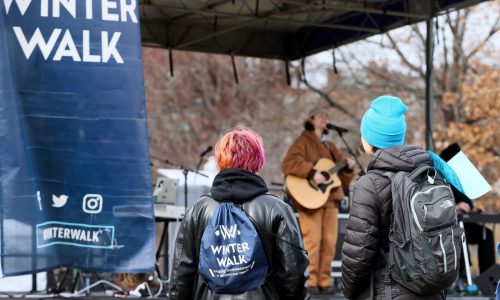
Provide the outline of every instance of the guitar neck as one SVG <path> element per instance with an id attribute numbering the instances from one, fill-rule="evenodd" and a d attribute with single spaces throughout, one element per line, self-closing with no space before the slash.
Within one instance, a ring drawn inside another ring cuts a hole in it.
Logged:
<path id="1" fill-rule="evenodd" d="M 345 161 L 344 161 L 340 162 L 340 163 L 336 165 L 332 168 L 328 170 L 328 173 L 333 174 L 337 172 L 343 168 L 347 165 L 347 162 Z"/>

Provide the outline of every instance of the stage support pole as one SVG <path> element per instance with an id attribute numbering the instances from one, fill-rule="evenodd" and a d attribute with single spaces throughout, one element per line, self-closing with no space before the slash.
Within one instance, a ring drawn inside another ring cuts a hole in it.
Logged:
<path id="1" fill-rule="evenodd" d="M 425 53 L 426 66 L 425 81 L 425 134 L 426 148 L 429 150 L 434 151 L 434 143 L 432 135 L 433 129 L 432 127 L 434 119 L 434 114 L 433 110 L 434 106 L 433 81 L 433 61 L 434 43 L 433 20 L 433 1 L 429 1 L 429 5 L 430 15 L 426 22 L 427 32 L 426 36 Z"/>

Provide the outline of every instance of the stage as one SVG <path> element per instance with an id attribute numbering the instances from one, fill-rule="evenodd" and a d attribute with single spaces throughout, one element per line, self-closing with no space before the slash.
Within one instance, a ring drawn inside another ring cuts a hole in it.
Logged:
<path id="1" fill-rule="evenodd" d="M 495 300 L 495 297 L 478 297 L 480 296 L 474 297 L 469 296 L 465 296 L 463 297 L 447 297 L 446 300 Z M 345 297 L 337 296 L 314 296 L 316 297 L 312 297 L 311 300 L 319 299 L 324 300 L 337 300 L 346 299 Z"/>
<path id="2" fill-rule="evenodd" d="M 119 297 L 116 297 L 97 296 L 89 297 L 64 297 L 57 295 L 27 294 L 29 295 L 1 295 L 0 293 L 0 298 L 18 298 L 41 299 L 63 299 L 74 298 L 91 300 L 110 299 L 115 299 Z M 462 297 L 446 297 L 446 300 L 495 300 L 495 297 L 486 297 L 474 296 L 476 297 L 468 296 Z M 317 296 L 311 297 L 311 300 L 321 299 L 322 300 L 337 300 L 346 299 L 345 297 L 339 296 L 328 296 Z M 163 297 L 159 297 L 157 298 L 147 298 L 150 299 L 154 299 L 163 300 L 169 298 Z M 138 298 L 136 297 L 120 297 L 121 298 Z"/>

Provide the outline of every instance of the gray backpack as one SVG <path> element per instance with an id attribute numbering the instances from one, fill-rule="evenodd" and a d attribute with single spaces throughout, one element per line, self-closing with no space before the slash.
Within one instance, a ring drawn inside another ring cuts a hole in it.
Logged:
<path id="1" fill-rule="evenodd" d="M 401 171 L 396 173 L 389 172 L 381 174 L 377 171 L 374 172 L 387 177 L 391 180 L 392 201 L 392 217 L 389 232 L 389 252 L 387 258 L 387 265 L 384 277 L 386 299 L 391 299 L 391 293 L 390 278 L 417 294 L 422 295 L 429 295 L 443 291 L 457 279 L 459 272 L 461 249 L 461 240 L 463 231 L 458 224 L 454 197 L 452 191 L 443 176 L 431 166 L 424 165 L 417 168 L 410 173 Z"/>

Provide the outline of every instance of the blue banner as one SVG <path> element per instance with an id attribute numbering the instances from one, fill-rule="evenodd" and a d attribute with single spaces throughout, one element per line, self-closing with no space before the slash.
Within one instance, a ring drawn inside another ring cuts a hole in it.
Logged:
<path id="1" fill-rule="evenodd" d="M 0 188 L 1 262 L 3 275 L 13 275 L 31 273 L 63 266 L 88 271 L 119 272 L 148 272 L 154 269 L 154 214 L 151 188 L 143 73 L 137 0 L 0 0 L 0 173 L 3 182 Z"/>

